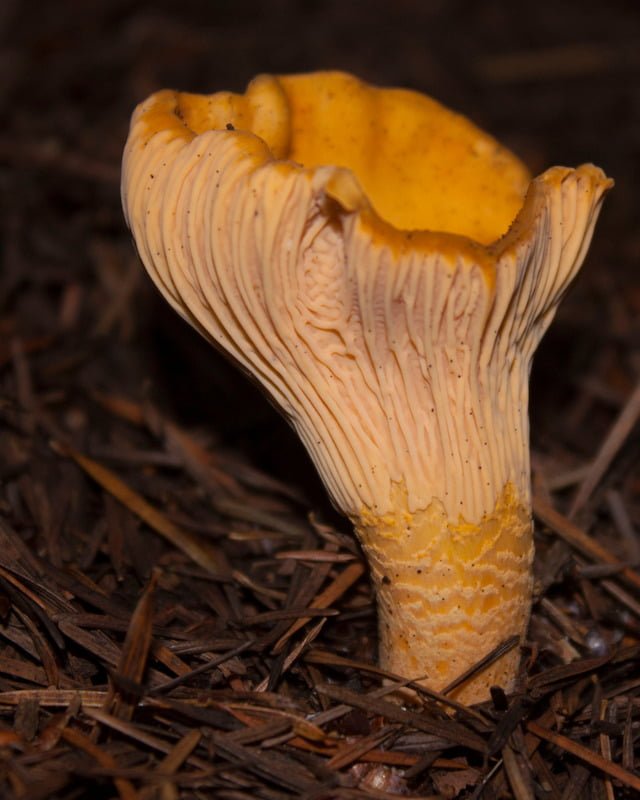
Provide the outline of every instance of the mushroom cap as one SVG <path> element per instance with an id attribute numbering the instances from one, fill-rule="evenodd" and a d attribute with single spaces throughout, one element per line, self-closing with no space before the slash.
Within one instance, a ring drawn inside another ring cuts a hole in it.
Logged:
<path id="1" fill-rule="evenodd" d="M 530 178 L 527 168 L 512 154 L 465 117 L 451 111 L 433 99 L 412 90 L 373 87 L 343 72 L 321 72 L 288 76 L 257 76 L 242 95 L 226 92 L 204 95 L 161 91 L 140 106 L 133 119 L 144 123 L 137 135 L 147 140 L 160 131 L 187 141 L 214 130 L 253 134 L 268 146 L 271 158 L 311 168 L 327 165 L 345 168 L 351 175 L 336 174 L 333 187 L 345 206 L 370 204 L 381 218 L 400 230 L 428 230 L 461 234 L 485 244 L 497 239 L 508 228 L 521 206 Z"/>
<path id="2" fill-rule="evenodd" d="M 256 77 L 243 96 L 226 92 L 204 96 L 165 91 L 153 95 L 135 110 L 124 156 L 122 190 L 124 209 L 142 260 L 161 291 L 178 312 L 259 381 L 300 434 L 337 506 L 353 518 L 379 517 L 402 505 L 410 512 L 426 508 L 437 498 L 449 519 L 478 521 L 491 510 L 508 483 L 525 499 L 529 492 L 527 386 L 531 357 L 562 296 L 585 256 L 602 198 L 611 183 L 597 167 L 553 168 L 532 181 L 521 162 L 468 120 L 415 91 L 374 88 L 345 73 L 323 72 L 306 75 Z"/>

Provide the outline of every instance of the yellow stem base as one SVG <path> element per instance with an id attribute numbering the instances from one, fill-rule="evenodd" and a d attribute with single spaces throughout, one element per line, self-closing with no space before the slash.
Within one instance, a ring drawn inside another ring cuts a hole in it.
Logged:
<path id="1" fill-rule="evenodd" d="M 527 627 L 531 603 L 533 546 L 530 512 L 508 483 L 494 509 L 477 524 L 448 521 L 442 503 L 435 501 L 426 509 L 412 514 L 401 511 L 381 517 L 364 512 L 354 523 L 368 559 L 378 598 L 380 653 L 380 666 L 404 677 L 415 678 L 431 688 L 441 690 L 513 634 L 523 637 Z M 487 700 L 491 685 L 498 685 L 507 691 L 512 690 L 520 659 L 519 648 L 515 648 L 451 693 L 455 699 L 469 703 Z"/>

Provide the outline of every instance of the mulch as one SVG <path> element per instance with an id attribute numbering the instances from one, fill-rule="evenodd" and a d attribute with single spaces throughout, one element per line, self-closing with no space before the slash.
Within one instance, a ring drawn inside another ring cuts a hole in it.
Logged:
<path id="1" fill-rule="evenodd" d="M 640 152 L 640 14 L 631 2 L 538 4 L 410 2 L 226 2 L 102 0 L 41 3 L 5 0 L 0 13 L 0 201 L 2 237 L 0 276 L 0 798 L 14 799 L 231 800 L 302 798 L 625 799 L 640 794 L 640 435 L 640 308 L 638 203 Z M 377 668 L 375 609 L 364 560 L 346 521 L 333 512 L 299 442 L 258 391 L 161 304 L 137 260 L 119 208 L 119 163 L 131 109 L 147 93 L 167 85 L 198 91 L 241 87 L 258 71 L 290 72 L 322 67 L 346 68 L 373 82 L 418 87 L 474 118 L 522 156 L 535 172 L 555 163 L 596 162 L 616 180 L 583 270 L 539 351 L 532 378 L 531 415 L 536 557 L 535 601 L 518 691 L 469 708 Z"/>

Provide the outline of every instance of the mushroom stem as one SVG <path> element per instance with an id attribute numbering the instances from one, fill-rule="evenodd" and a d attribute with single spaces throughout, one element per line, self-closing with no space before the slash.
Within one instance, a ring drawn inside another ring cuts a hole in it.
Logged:
<path id="1" fill-rule="evenodd" d="M 531 568 L 533 557 L 532 527 L 528 503 L 519 498 L 512 484 L 507 484 L 492 512 L 485 515 L 478 524 L 449 520 L 442 504 L 435 500 L 426 509 L 413 513 L 399 511 L 380 517 L 367 515 L 353 522 L 366 553 L 377 594 L 381 666 L 397 674 L 418 679 L 434 690 L 441 690 L 513 634 L 523 638 L 527 626 L 532 589 Z M 515 647 L 453 692 L 455 699 L 470 703 L 485 700 L 492 684 L 512 690 L 520 655 Z"/>

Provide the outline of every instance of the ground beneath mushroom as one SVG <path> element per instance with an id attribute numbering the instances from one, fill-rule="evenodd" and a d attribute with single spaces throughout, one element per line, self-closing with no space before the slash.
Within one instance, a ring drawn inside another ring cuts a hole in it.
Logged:
<path id="1" fill-rule="evenodd" d="M 640 792 L 640 481 L 638 474 L 640 395 L 640 298 L 637 205 L 640 158 L 640 16 L 630 3 L 569 3 L 505 4 L 399 0 L 395 3 L 227 2 L 100 0 L 44 4 L 6 0 L 1 11 L 0 202 L 3 237 L 0 291 L 0 796 L 9 800 L 245 798 L 625 798 Z M 118 205 L 119 158 L 133 104 L 163 85 L 199 91 L 242 88 L 257 71 L 287 72 L 328 67 L 345 68 L 375 83 L 414 86 L 463 111 L 517 152 L 535 172 L 551 164 L 594 161 L 616 179 L 585 267 L 536 358 L 531 401 L 537 556 L 536 598 L 519 693 L 468 710 L 416 692 L 402 706 L 388 697 L 396 681 L 375 669 L 375 613 L 364 563 L 346 522 L 333 513 L 300 444 L 259 393 L 162 305 L 138 264 Z"/>

